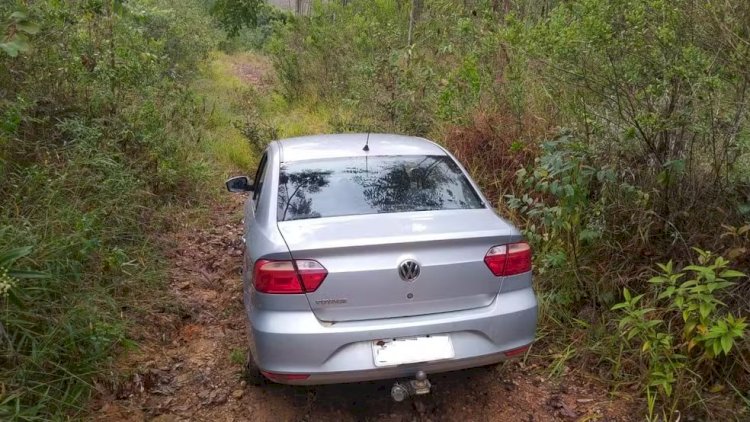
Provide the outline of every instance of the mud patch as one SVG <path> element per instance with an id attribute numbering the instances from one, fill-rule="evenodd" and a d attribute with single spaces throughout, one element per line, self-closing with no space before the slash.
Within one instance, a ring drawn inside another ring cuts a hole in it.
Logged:
<path id="1" fill-rule="evenodd" d="M 239 55 L 231 56 L 231 61 L 233 73 L 241 80 L 250 86 L 261 91 L 266 91 L 272 86 L 272 74 L 273 76 L 272 66 L 269 62 L 256 55 L 249 55 L 241 54 Z"/>

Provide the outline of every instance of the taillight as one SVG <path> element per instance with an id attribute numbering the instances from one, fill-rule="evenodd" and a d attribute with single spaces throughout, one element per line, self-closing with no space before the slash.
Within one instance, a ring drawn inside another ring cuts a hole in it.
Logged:
<path id="1" fill-rule="evenodd" d="M 320 285 L 328 274 L 326 269 L 319 263 L 313 260 L 297 260 L 293 261 L 289 260 L 279 261 L 259 260 L 255 262 L 254 271 L 254 276 L 253 280 L 256 290 L 263 293 L 276 294 L 297 294 L 315 291 Z"/>
<path id="2" fill-rule="evenodd" d="M 304 288 L 306 292 L 314 292 L 319 287 L 326 277 L 328 273 L 326 269 L 319 263 L 313 260 L 296 260 L 297 269 Z"/>
<path id="3" fill-rule="evenodd" d="M 531 249 L 527 242 L 519 242 L 510 244 L 494 246 L 487 253 L 484 259 L 485 264 L 495 276 L 507 276 L 524 273 L 531 270 Z"/>

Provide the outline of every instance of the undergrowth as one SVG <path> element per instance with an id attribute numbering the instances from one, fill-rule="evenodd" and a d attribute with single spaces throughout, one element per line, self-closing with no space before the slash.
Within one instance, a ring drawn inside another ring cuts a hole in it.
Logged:
<path id="1" fill-rule="evenodd" d="M 258 95 L 257 89 L 240 79 L 237 75 L 236 62 L 224 53 L 213 52 L 209 58 L 201 78 L 193 82 L 193 88 L 200 97 L 205 110 L 206 122 L 205 138 L 203 142 L 205 152 L 216 158 L 221 163 L 220 167 L 234 172 L 241 171 L 246 172 L 253 168 L 254 158 L 252 147 L 242 132 L 242 123 L 246 118 L 246 113 Z"/>
<path id="2" fill-rule="evenodd" d="M 536 358 L 547 363 L 551 377 L 582 369 L 593 373 L 617 392 L 624 389 L 643 395 L 643 413 L 651 419 L 675 420 L 687 415 L 700 418 L 742 418 L 750 384 L 750 346 L 743 319 L 750 313 L 746 275 L 750 259 L 750 211 L 749 50 L 750 8 L 746 3 L 643 0 L 544 2 L 531 0 L 514 2 L 425 0 L 318 2 L 307 17 L 273 17 L 239 33 L 232 46 L 244 39 L 270 56 L 279 82 L 248 126 L 248 133 L 271 138 L 323 131 L 382 131 L 427 136 L 445 145 L 463 161 L 501 213 L 521 227 L 535 250 L 535 282 L 540 301 L 539 347 L 534 347 Z M 713 303 L 711 324 L 704 320 L 698 336 L 683 331 L 691 316 L 680 317 L 682 299 L 664 297 L 663 285 L 647 281 L 670 265 L 691 274 L 716 264 L 718 259 L 731 275 L 735 284 L 707 287 L 705 303 Z M 638 314 L 647 329 L 629 339 L 621 333 L 636 324 Z M 694 249 L 715 251 L 710 260 Z M 620 302 L 631 312 L 623 315 Z M 326 125 L 310 124 L 309 117 Z"/>
<path id="3" fill-rule="evenodd" d="M 91 2 L 6 1 L 0 5 L 0 28 L 3 32 L 0 57 L 0 274 L 0 420 L 75 419 L 83 411 L 95 385 L 107 384 L 114 357 L 125 349 L 138 346 L 129 339 L 130 316 L 147 311 L 163 290 L 165 275 L 161 236 L 177 225 L 172 212 L 206 200 L 205 193 L 218 187 L 221 174 L 235 167 L 248 168 L 252 156 L 237 137 L 224 137 L 222 117 L 212 117 L 211 105 L 191 84 L 220 37 L 204 5 L 196 1 L 152 0 Z"/>

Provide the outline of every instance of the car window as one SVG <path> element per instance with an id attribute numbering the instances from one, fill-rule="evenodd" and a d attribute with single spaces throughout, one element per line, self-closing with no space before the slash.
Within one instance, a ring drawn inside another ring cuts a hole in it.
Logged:
<path id="1" fill-rule="evenodd" d="M 300 161 L 281 164 L 280 170 L 277 217 L 279 221 L 348 215 L 436 210 L 480 208 L 484 207 L 477 193 L 452 158 L 447 156 L 417 155 L 413 156 L 374 156 Z"/>
<path id="2" fill-rule="evenodd" d="M 257 210 L 258 202 L 258 197 L 259 199 L 264 184 L 264 180 L 267 164 L 267 153 L 264 153 L 261 159 L 255 176 L 254 183 L 253 199 L 256 203 L 255 205 Z"/>

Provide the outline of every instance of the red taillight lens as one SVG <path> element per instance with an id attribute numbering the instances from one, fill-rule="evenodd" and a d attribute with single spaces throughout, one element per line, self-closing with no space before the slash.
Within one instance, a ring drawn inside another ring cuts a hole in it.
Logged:
<path id="1" fill-rule="evenodd" d="M 255 263 L 254 272 L 254 283 L 256 290 L 265 293 L 282 294 L 303 293 L 297 274 L 291 261 L 275 261 L 259 260 Z"/>
<path id="2" fill-rule="evenodd" d="M 277 381 L 281 382 L 285 381 L 306 380 L 311 376 L 308 374 L 285 374 L 275 373 L 264 371 L 260 372 L 267 378 L 273 381 Z"/>
<path id="3" fill-rule="evenodd" d="M 322 283 L 328 274 L 326 269 L 319 263 L 313 260 L 295 260 L 299 275 L 306 292 L 314 292 Z"/>
<path id="4" fill-rule="evenodd" d="M 491 248 L 487 253 L 484 259 L 486 265 L 495 276 L 508 276 L 523 273 L 531 270 L 531 249 L 527 242 L 520 242 L 509 244 L 496 246 Z"/>
<path id="5" fill-rule="evenodd" d="M 530 349 L 530 345 L 526 345 L 521 347 L 509 350 L 503 352 L 506 357 L 513 357 L 524 354 L 525 353 Z"/>
<path id="6" fill-rule="evenodd" d="M 254 269 L 254 276 L 253 280 L 256 290 L 263 293 L 276 294 L 298 294 L 315 291 L 323 281 L 327 275 L 327 270 L 320 264 L 316 261 L 311 260 L 281 261 L 258 260 L 255 264 Z"/>

